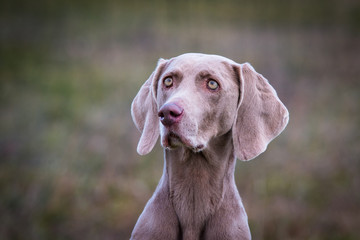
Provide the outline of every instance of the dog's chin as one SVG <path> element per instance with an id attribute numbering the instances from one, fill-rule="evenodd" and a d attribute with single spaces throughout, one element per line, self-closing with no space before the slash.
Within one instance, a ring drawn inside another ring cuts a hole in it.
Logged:
<path id="1" fill-rule="evenodd" d="M 190 149 L 194 152 L 198 152 L 202 151 L 205 147 L 204 144 L 194 144 L 188 139 L 177 134 L 173 132 L 169 132 L 163 137 L 162 138 L 162 146 L 167 149 L 171 150 L 175 149 L 179 147 L 185 147 Z"/>

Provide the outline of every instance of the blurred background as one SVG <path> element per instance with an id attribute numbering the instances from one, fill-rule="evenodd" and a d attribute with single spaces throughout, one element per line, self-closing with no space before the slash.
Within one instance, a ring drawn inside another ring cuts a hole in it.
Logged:
<path id="1" fill-rule="evenodd" d="M 136 221 L 159 181 L 163 165 L 162 149 L 158 143 L 152 154 L 143 157 L 136 154 L 136 146 L 140 135 L 131 120 L 130 104 L 142 84 L 155 68 L 158 58 L 170 58 L 186 52 L 200 52 L 223 55 L 240 63 L 249 62 L 271 82 L 290 112 L 290 122 L 285 131 L 269 145 L 266 152 L 253 161 L 237 163 L 236 174 L 237 185 L 248 213 L 253 239 L 360 239 L 360 80 L 360 3 L 354 0 L 283 1 L 249 0 L 243 1 L 213 0 L 99 1 L 92 0 L 32 1 L 13 0 L 0 3 L 0 239 L 128 239 Z"/>

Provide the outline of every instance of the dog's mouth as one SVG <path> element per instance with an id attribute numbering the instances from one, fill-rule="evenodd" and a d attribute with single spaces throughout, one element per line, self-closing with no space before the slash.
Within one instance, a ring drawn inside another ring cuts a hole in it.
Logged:
<path id="1" fill-rule="evenodd" d="M 168 144 L 170 148 L 175 148 L 179 146 L 186 145 L 187 141 L 182 140 L 181 137 L 177 134 L 173 132 L 170 132 L 167 136 L 167 138 Z"/>
<path id="2" fill-rule="evenodd" d="M 187 139 L 172 131 L 170 131 L 164 138 L 163 142 L 163 146 L 167 149 L 171 150 L 181 146 L 189 148 L 193 151 L 195 152 L 199 152 L 203 150 L 204 149 L 204 145 L 202 144 L 195 145 L 193 144 Z"/>

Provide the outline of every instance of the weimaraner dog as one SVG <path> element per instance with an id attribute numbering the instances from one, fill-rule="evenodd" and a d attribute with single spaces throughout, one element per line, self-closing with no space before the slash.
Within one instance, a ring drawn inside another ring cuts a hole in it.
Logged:
<path id="1" fill-rule="evenodd" d="M 140 156 L 151 152 L 160 134 L 161 144 L 164 148 L 164 165 L 163 174 L 155 191 L 138 220 L 132 234 L 131 239 L 172 240 L 190 240 L 201 239 L 218 240 L 251 239 L 247 216 L 234 180 L 234 171 L 236 159 L 247 161 L 254 158 L 265 150 L 269 142 L 282 132 L 288 122 L 289 116 L 287 109 L 279 99 L 274 89 L 262 75 L 257 73 L 249 63 L 239 64 L 227 58 L 215 55 L 188 53 L 168 60 L 160 59 L 155 70 L 141 88 L 133 101 L 131 109 L 132 117 L 141 134 L 137 149 Z"/>

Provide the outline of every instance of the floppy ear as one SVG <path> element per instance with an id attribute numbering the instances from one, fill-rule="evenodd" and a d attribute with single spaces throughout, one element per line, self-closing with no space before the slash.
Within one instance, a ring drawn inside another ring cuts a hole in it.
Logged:
<path id="1" fill-rule="evenodd" d="M 237 116 L 233 128 L 233 143 L 236 157 L 241 160 L 251 160 L 266 150 L 268 143 L 281 133 L 288 123 L 289 115 L 288 111 L 278 97 L 275 90 L 261 74 L 257 73 L 249 63 L 245 63 L 237 66 L 236 69 L 238 71 L 240 84 L 240 99 L 238 107 Z"/>
<path id="2" fill-rule="evenodd" d="M 137 94 L 134 99 L 131 106 L 131 112 L 132 118 L 136 126 L 141 133 L 141 136 L 137 147 L 137 151 L 140 155 L 144 155 L 149 153 L 153 148 L 156 143 L 159 136 L 159 120 L 157 112 L 156 97 L 156 92 L 157 81 L 164 66 L 165 66 L 166 60 L 160 59 L 156 68 L 149 78 L 142 86 Z"/>

